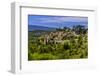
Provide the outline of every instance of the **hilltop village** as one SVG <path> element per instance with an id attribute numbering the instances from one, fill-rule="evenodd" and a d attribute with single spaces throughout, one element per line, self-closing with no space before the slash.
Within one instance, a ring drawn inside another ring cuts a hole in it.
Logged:
<path id="1" fill-rule="evenodd" d="M 56 59 L 72 59 L 87 58 L 88 56 L 88 29 L 83 26 L 79 25 L 72 28 L 72 29 L 64 27 L 63 29 L 56 29 L 56 31 L 51 31 L 47 32 L 47 31 L 34 32 L 34 31 L 29 34 L 29 41 L 28 46 L 29 44 L 28 50 L 29 48 L 28 57 L 29 55 L 29 60 L 41 60 Z"/>

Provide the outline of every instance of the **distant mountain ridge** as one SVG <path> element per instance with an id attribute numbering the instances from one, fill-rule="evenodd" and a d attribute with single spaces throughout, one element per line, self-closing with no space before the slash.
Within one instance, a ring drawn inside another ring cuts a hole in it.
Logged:
<path id="1" fill-rule="evenodd" d="M 55 31 L 57 29 L 54 27 L 50 27 L 38 25 L 28 25 L 28 31 L 38 30 L 51 31 Z M 71 28 L 74 26 L 74 23 L 72 27 L 70 27 L 70 25 L 67 26 L 68 27 Z M 88 28 L 87 24 L 86 26 L 85 24 L 85 28 Z M 62 27 L 67 27 L 66 26 L 64 26 Z M 76 24 L 79 25 L 81 24 Z M 84 26 L 83 24 L 82 26 Z M 59 27 L 58 26 L 58 28 L 59 28 Z"/>
<path id="2" fill-rule="evenodd" d="M 48 27 L 42 26 L 32 25 L 28 25 L 28 31 L 39 30 L 43 30 L 47 31 L 56 30 L 56 28 Z"/>

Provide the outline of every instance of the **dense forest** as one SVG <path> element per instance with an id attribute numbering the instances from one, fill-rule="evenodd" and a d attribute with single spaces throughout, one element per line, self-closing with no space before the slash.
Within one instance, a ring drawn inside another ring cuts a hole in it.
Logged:
<path id="1" fill-rule="evenodd" d="M 65 27 L 61 28 L 57 28 L 54 30 L 39 30 L 28 31 L 28 60 L 49 60 L 64 59 L 74 59 L 87 58 L 88 56 L 88 40 L 87 42 L 88 38 L 87 40 L 88 36 L 88 29 L 85 27 L 81 25 L 77 25 L 75 26 L 71 27 L 73 28 Z"/>

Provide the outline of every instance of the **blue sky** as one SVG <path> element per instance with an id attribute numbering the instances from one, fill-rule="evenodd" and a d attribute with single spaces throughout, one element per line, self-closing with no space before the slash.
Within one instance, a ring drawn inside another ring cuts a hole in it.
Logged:
<path id="1" fill-rule="evenodd" d="M 57 16 L 43 15 L 28 15 L 28 26 L 32 25 L 31 26 L 33 25 L 38 26 L 52 27 L 54 28 L 58 28 L 61 27 L 59 28 L 64 27 L 71 27 L 75 25 L 83 25 L 87 27 L 88 23 L 88 18 L 86 17 L 80 17 L 76 16 L 78 17 L 74 16 Z"/>

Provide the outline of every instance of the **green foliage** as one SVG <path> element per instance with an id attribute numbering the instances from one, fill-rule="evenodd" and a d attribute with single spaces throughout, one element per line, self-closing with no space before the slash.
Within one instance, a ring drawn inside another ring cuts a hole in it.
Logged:
<path id="1" fill-rule="evenodd" d="M 65 42 L 63 46 L 64 49 L 67 50 L 71 48 L 70 45 L 70 43 L 69 42 Z"/>
<path id="2" fill-rule="evenodd" d="M 76 25 L 78 26 L 73 26 L 73 31 L 77 32 L 75 33 L 78 34 L 84 34 L 88 31 L 87 30 L 84 26 L 80 25 Z"/>
<path id="3" fill-rule="evenodd" d="M 31 53 L 29 59 L 32 60 L 47 60 L 56 59 L 57 57 L 49 53 L 50 54 L 44 53 L 45 54 L 41 53 L 43 54 L 37 53 L 33 53 L 32 55 Z"/>
<path id="4" fill-rule="evenodd" d="M 28 43 L 28 60 L 48 60 L 63 59 L 74 59 L 87 58 L 88 56 L 88 39 L 87 41 L 88 37 L 87 39 L 88 35 L 87 37 L 88 33 L 87 35 L 87 29 L 82 26 L 78 25 L 79 26 L 74 26 L 72 29 L 64 27 L 63 29 L 56 29 L 56 31 L 48 31 L 50 32 L 39 30 L 41 31 L 37 30 L 39 31 L 34 31 L 30 32 L 29 30 Z"/>

